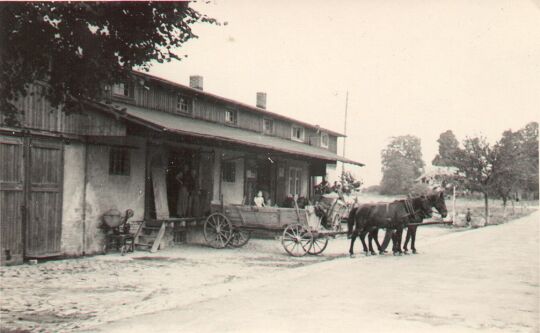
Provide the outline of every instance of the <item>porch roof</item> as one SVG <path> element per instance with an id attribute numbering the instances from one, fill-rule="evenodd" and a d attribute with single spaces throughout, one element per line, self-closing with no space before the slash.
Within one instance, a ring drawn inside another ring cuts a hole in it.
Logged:
<path id="1" fill-rule="evenodd" d="M 364 164 L 338 155 L 330 151 L 313 146 L 255 132 L 241 129 L 234 127 L 203 120 L 180 116 L 169 113 L 138 107 L 132 105 L 117 103 L 113 105 L 124 114 L 127 119 L 152 128 L 167 132 L 204 138 L 254 147 L 296 155 L 329 161 L 340 161 L 346 163 L 363 166 Z"/>

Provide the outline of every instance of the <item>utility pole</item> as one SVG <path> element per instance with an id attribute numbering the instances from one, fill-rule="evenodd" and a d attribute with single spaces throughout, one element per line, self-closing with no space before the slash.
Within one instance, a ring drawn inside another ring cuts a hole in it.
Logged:
<path id="1" fill-rule="evenodd" d="M 343 154 L 342 152 L 343 157 L 345 157 L 346 149 L 346 145 L 347 125 L 348 107 L 348 90 L 346 93 L 345 116 L 344 123 L 344 128 L 343 133 L 345 136 L 343 142 Z M 342 176 L 345 170 L 345 163 L 342 162 Z"/>

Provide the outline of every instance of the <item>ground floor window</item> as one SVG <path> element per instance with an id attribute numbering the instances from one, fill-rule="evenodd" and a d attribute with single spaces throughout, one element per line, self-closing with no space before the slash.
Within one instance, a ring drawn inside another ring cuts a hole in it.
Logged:
<path id="1" fill-rule="evenodd" d="M 114 175 L 130 175 L 130 159 L 129 150 L 126 148 L 111 148 L 109 158 L 109 174 Z"/>
<path id="2" fill-rule="evenodd" d="M 236 180 L 236 164 L 233 160 L 233 162 L 223 162 L 222 169 L 222 180 L 225 182 L 229 182 L 234 183 Z"/>
<path id="3" fill-rule="evenodd" d="M 300 196 L 301 192 L 301 179 L 302 169 L 300 168 L 294 167 L 290 167 L 289 170 L 289 192 L 291 195 L 295 195 L 295 194 Z"/>

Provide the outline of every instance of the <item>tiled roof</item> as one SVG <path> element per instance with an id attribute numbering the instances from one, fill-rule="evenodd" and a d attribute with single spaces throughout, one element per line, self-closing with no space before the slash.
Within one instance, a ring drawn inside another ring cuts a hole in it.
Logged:
<path id="1" fill-rule="evenodd" d="M 340 156 L 326 149 L 321 148 L 273 136 L 264 135 L 260 133 L 246 130 L 217 123 L 207 121 L 139 107 L 127 104 L 119 103 L 113 103 L 113 107 L 120 111 L 129 120 L 133 120 L 156 129 L 157 128 L 167 132 L 210 139 L 280 152 L 305 157 L 320 159 L 328 161 L 341 161 L 347 163 L 363 166 L 363 164 Z"/>

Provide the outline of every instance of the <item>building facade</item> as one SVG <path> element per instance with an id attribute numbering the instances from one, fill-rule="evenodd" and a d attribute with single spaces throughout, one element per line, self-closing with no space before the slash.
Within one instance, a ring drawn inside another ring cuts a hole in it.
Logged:
<path id="1" fill-rule="evenodd" d="M 112 209 L 123 211 L 129 208 L 134 211 L 133 221 L 163 220 L 186 217 L 203 217 L 209 214 L 213 206 L 221 204 L 239 204 L 252 205 L 254 197 L 259 190 L 272 205 L 283 205 L 289 196 L 311 197 L 314 177 L 326 175 L 326 165 L 341 161 L 362 165 L 337 155 L 337 141 L 341 134 L 283 116 L 266 110 L 266 94 L 257 93 L 257 106 L 251 106 L 205 92 L 202 77 L 191 77 L 189 87 L 142 73 L 134 72 L 131 80 L 107 88 L 101 101 L 84 101 L 85 113 L 70 113 L 58 108 L 52 108 L 40 94 L 43 84 L 33 84 L 31 94 L 16 103 L 22 114 L 20 127 L 0 127 L 0 195 L 1 259 L 3 264 L 19 263 L 25 259 L 58 256 L 77 256 L 99 253 L 103 251 L 103 232 L 99 229 L 103 214 Z"/>

